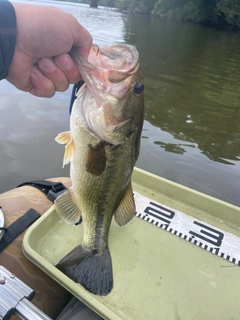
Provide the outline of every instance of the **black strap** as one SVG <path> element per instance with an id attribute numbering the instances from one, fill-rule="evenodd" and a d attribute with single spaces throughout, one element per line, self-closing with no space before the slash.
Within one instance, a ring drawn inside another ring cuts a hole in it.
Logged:
<path id="1" fill-rule="evenodd" d="M 3 236 L 3 237 L 0 242 L 0 252 L 1 252 L 16 238 L 31 224 L 41 216 L 40 214 L 33 209 L 29 209 L 24 215 L 19 218 L 8 227 Z"/>
<path id="2" fill-rule="evenodd" d="M 79 80 L 79 82 L 75 83 L 72 90 L 71 98 L 69 108 L 69 113 L 71 116 L 71 112 L 72 110 L 73 104 L 77 96 L 76 96 L 78 91 L 80 88 L 84 83 L 84 81 L 83 80 Z"/>
<path id="3" fill-rule="evenodd" d="M 4 234 L 0 242 L 0 253 L 21 233 L 31 224 L 40 217 L 39 213 L 33 209 L 29 209 L 24 215 L 19 218 L 14 222 L 7 228 L 0 228 L 0 230 L 5 230 Z M 17 187 L 26 186 L 32 186 L 36 188 L 42 192 L 47 196 L 49 200 L 53 202 L 59 195 L 68 189 L 60 182 L 54 182 L 43 180 L 34 180 L 36 181 L 26 182 L 21 184 Z"/>
<path id="4" fill-rule="evenodd" d="M 55 199 L 61 194 L 67 190 L 67 188 L 60 182 L 54 182 L 43 180 L 36 180 L 34 181 L 26 182 L 19 185 L 16 187 L 26 186 L 26 185 L 35 187 L 46 195 L 50 201 L 54 202 Z"/>

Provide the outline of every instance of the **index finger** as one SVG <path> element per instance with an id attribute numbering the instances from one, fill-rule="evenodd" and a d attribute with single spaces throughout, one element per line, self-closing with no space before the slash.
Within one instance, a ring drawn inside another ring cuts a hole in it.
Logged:
<path id="1" fill-rule="evenodd" d="M 90 33 L 80 24 L 79 25 L 78 21 L 74 18 L 77 23 L 76 28 L 74 28 L 72 29 L 73 41 L 73 46 L 77 48 L 80 55 L 87 60 L 92 44 L 92 37 Z"/>

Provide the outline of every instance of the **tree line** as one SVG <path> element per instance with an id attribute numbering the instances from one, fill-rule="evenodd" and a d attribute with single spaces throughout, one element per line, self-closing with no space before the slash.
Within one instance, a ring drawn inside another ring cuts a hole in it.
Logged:
<path id="1" fill-rule="evenodd" d="M 234 26 L 240 29 L 240 0 L 94 0 L 100 5 L 111 7 L 115 7 L 122 11 L 129 11 L 135 13 L 153 14 L 160 17 L 166 17 L 205 24 L 208 25 L 229 26 Z"/>

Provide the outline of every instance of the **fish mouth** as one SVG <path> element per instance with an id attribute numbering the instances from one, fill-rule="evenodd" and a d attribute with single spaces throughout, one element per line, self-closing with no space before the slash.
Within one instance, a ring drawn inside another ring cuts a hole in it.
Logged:
<path id="1" fill-rule="evenodd" d="M 135 47 L 126 44 L 124 45 L 116 45 L 109 46 L 104 46 L 100 47 L 96 45 L 93 45 L 90 51 L 88 61 L 97 68 L 114 71 L 117 71 L 123 74 L 129 73 L 134 70 L 138 62 L 139 54 Z M 110 76 L 111 78 L 111 73 Z"/>
<path id="2" fill-rule="evenodd" d="M 71 50 L 70 54 L 77 65 L 85 83 L 80 89 L 77 94 L 76 107 L 74 105 L 73 109 L 78 108 L 78 117 L 85 126 L 90 131 L 102 140 L 114 145 L 122 144 L 125 140 L 125 136 L 121 133 L 123 126 L 129 122 L 131 118 L 127 118 L 123 111 L 124 101 L 127 96 L 135 84 L 133 79 L 139 68 L 139 54 L 135 47 L 128 45 L 120 45 L 116 44 L 111 46 L 99 46 L 93 45 L 89 55 L 88 61 L 81 57 L 77 52 L 76 48 Z"/>
<path id="3" fill-rule="evenodd" d="M 93 45 L 90 51 L 88 61 L 81 57 L 77 52 L 75 48 L 71 50 L 70 54 L 77 64 L 82 77 L 88 88 L 96 100 L 101 100 L 108 95 L 110 95 L 118 99 L 123 98 L 127 93 L 130 87 L 132 77 L 139 68 L 139 55 L 136 48 L 128 44 L 120 45 L 116 44 L 111 46 L 101 46 Z M 100 101 L 99 101 L 99 105 L 101 105 Z"/>

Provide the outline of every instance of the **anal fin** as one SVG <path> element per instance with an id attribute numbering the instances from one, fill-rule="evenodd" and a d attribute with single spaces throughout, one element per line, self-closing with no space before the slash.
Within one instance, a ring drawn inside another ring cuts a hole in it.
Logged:
<path id="1" fill-rule="evenodd" d="M 126 224 L 134 217 L 136 210 L 135 203 L 133 195 L 132 185 L 131 182 L 130 182 L 126 189 L 124 194 L 114 214 L 115 221 L 117 222 L 119 226 L 122 226 Z"/>
<path id="2" fill-rule="evenodd" d="M 59 196 L 54 202 L 55 208 L 60 218 L 68 224 L 79 224 L 79 223 L 81 219 L 81 214 L 79 210 L 74 201 L 74 197 L 71 187 L 70 189 Z"/>

